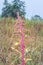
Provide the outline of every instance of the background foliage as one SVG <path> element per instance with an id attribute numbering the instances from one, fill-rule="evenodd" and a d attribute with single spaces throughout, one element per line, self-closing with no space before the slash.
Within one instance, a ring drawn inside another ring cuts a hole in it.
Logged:
<path id="1" fill-rule="evenodd" d="M 2 17 L 12 17 L 17 18 L 17 13 L 18 11 L 21 17 L 25 17 L 26 12 L 25 11 L 25 3 L 23 1 L 17 0 L 13 0 L 12 3 L 8 3 L 8 0 L 4 0 L 4 5 L 2 9 Z"/>

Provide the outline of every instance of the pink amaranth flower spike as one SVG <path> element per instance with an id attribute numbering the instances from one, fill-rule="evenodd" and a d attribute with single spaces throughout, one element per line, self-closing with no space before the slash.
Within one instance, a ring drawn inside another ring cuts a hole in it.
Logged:
<path id="1" fill-rule="evenodd" d="M 23 21 L 19 15 L 19 13 L 17 13 L 18 23 L 19 21 L 19 26 L 21 33 L 21 47 L 22 59 L 22 64 L 18 64 L 21 65 L 25 65 L 24 54 L 25 47 L 24 42 L 24 38 L 23 27 Z"/>

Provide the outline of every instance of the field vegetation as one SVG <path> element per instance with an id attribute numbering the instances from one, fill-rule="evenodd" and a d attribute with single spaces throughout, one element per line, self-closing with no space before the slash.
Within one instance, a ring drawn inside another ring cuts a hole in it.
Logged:
<path id="1" fill-rule="evenodd" d="M 4 19 L 0 19 L 0 65 L 16 65 L 21 64 L 21 50 L 20 46 L 21 42 L 20 44 L 21 39 L 21 35 L 19 31 L 19 24 L 17 20 L 18 19 L 8 18 L 2 18 Z M 37 20 L 29 20 L 25 19 L 23 22 L 24 31 L 23 29 L 23 31 L 25 35 L 24 39 L 25 49 L 25 59 L 24 57 L 26 65 L 42 65 L 43 63 L 43 21 Z"/>

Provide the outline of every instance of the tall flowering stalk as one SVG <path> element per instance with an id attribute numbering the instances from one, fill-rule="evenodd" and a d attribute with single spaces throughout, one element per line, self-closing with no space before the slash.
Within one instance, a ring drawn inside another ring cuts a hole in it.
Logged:
<path id="1" fill-rule="evenodd" d="M 23 21 L 19 15 L 19 13 L 17 13 L 17 16 L 19 24 L 19 29 L 21 30 L 19 30 L 21 34 L 21 47 L 22 59 L 22 64 L 20 65 L 25 65 L 24 54 L 25 47 L 24 42 L 24 38 L 23 27 Z"/>

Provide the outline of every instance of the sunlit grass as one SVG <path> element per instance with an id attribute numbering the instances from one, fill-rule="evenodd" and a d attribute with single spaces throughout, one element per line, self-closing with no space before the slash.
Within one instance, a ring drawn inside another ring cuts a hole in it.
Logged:
<path id="1" fill-rule="evenodd" d="M 21 62 L 21 53 L 20 44 L 19 40 L 20 42 L 20 37 L 19 36 L 22 34 L 19 33 L 15 33 L 15 29 L 16 31 L 17 32 L 18 32 L 16 29 L 19 24 L 17 20 L 12 18 L 2 18 L 4 19 L 0 19 L 0 49 L 3 49 L 1 51 L 3 52 L 0 52 L 6 60 L 6 56 L 8 59 L 7 60 L 9 61 L 8 65 L 13 64 L 18 65 L 18 60 L 20 64 Z M 26 63 L 26 65 L 35 65 L 35 62 L 36 64 L 36 65 L 40 65 L 40 60 L 39 62 L 40 58 L 41 57 L 39 57 L 41 53 L 39 52 L 43 52 L 43 22 L 41 21 L 28 20 L 24 20 L 24 28 L 27 30 L 24 31 L 25 37 L 24 39 L 26 48 L 25 49 L 25 55 L 26 59 L 25 57 Z M 4 62 L 2 61 L 0 62 L 4 64 Z M 18 34 L 18 36 L 17 38 L 16 34 Z M 36 62 L 39 61 L 38 64 Z M 41 29 L 39 30 L 38 31 L 39 28 Z M 37 27 L 38 29 L 36 29 Z M 31 59 L 30 57 L 31 55 Z M 7 63 L 5 64 L 7 65 Z M 40 26 L 40 25 L 41 25 L 42 26 Z M 36 25 L 36 28 L 35 27 Z M 34 34 L 35 34 L 35 35 L 34 36 Z M 14 35 L 14 36 L 13 37 L 13 35 Z M 12 37 L 12 38 L 11 39 L 11 37 Z M 28 57 L 28 58 L 27 59 L 27 57 Z M 3 59 L 3 58 L 2 57 L 2 59 Z"/>

